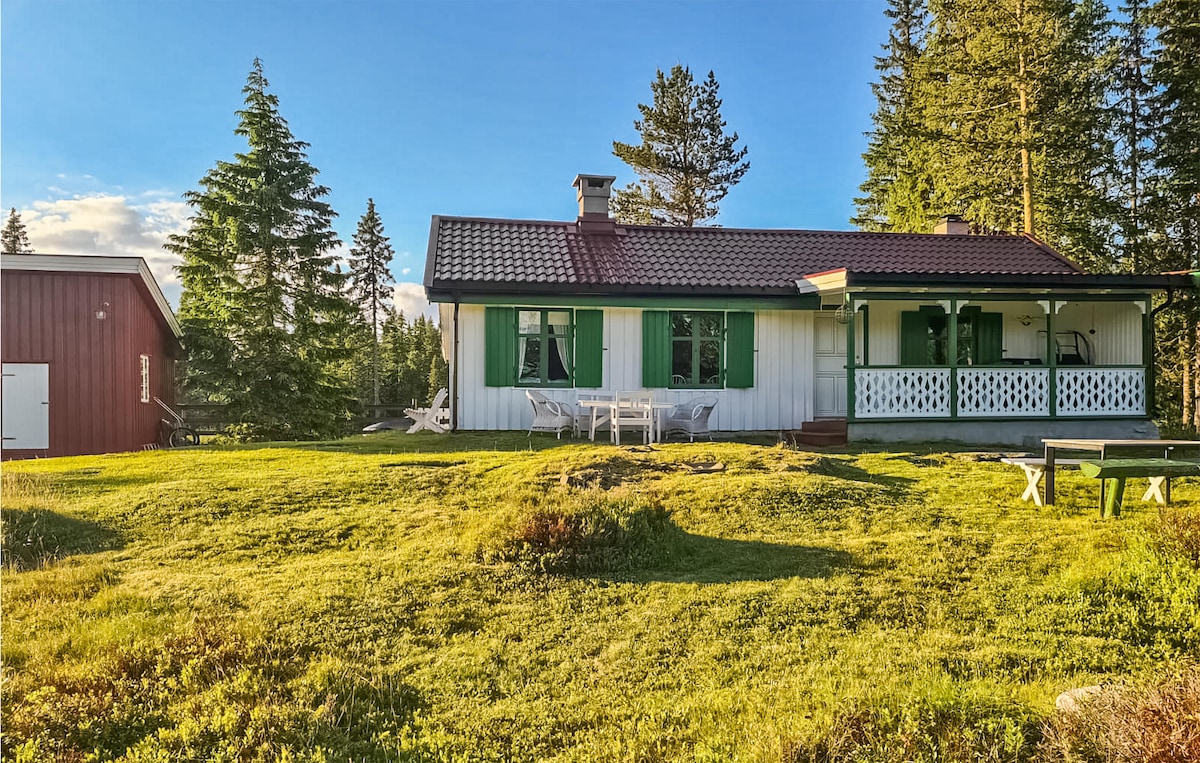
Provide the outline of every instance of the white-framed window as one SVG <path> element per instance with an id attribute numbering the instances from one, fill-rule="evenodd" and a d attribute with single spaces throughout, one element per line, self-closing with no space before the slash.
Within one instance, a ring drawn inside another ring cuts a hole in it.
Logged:
<path id="1" fill-rule="evenodd" d="M 150 374 L 150 356 L 144 354 L 140 356 L 140 399 L 142 403 L 147 403 L 151 402 Z"/>

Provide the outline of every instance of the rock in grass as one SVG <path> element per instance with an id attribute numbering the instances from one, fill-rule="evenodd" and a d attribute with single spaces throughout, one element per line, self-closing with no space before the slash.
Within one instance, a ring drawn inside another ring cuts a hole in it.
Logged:
<path id="1" fill-rule="evenodd" d="M 1058 711 L 1066 713 L 1072 713 L 1077 712 L 1081 709 L 1081 705 L 1103 691 L 1103 687 L 1099 685 L 1087 686 L 1074 688 L 1059 694 L 1055 701 L 1055 706 Z"/>

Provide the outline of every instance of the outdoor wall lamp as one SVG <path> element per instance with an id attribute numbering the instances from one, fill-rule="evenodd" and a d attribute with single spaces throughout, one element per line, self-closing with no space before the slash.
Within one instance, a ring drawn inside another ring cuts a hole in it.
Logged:
<path id="1" fill-rule="evenodd" d="M 103 301 L 94 312 L 95 318 L 98 320 L 104 320 L 108 317 L 110 305 L 108 301 Z"/>

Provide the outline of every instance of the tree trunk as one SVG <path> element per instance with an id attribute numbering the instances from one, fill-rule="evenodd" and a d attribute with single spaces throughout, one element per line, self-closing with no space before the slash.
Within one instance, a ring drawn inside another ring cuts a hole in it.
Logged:
<path id="1" fill-rule="evenodd" d="M 1021 169 L 1023 216 L 1023 232 L 1034 235 L 1033 188 L 1033 182 L 1030 151 L 1030 123 L 1028 93 L 1028 84 L 1026 78 L 1026 38 L 1023 30 L 1024 18 L 1024 1 L 1017 3 L 1017 22 L 1019 27 L 1018 40 L 1018 72 L 1017 89 L 1019 105 L 1018 120 L 1020 147 L 1019 151 Z"/>
<path id="2" fill-rule="evenodd" d="M 1198 305 L 1195 296 L 1189 300 L 1185 315 L 1185 322 L 1181 344 L 1180 358 L 1182 370 L 1182 414 L 1181 423 L 1194 431 L 1200 424 L 1200 358 L 1196 357 L 1200 349 L 1200 326 L 1197 319 Z"/>

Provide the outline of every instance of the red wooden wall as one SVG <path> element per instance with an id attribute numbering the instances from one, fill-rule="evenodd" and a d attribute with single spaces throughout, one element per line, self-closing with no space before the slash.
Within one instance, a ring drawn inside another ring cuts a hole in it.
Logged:
<path id="1" fill-rule="evenodd" d="M 49 363 L 50 448 L 46 451 L 4 450 L 4 458 L 89 454 L 137 450 L 159 440 L 159 422 L 165 413 L 153 400 L 154 395 L 171 404 L 174 400 L 174 359 L 177 343 L 138 275 L 5 270 L 0 286 L 0 356 L 5 363 Z M 140 357 L 143 353 L 151 357 L 151 403 L 141 403 Z M 97 320 L 95 312 L 107 301 L 107 318 Z"/>

